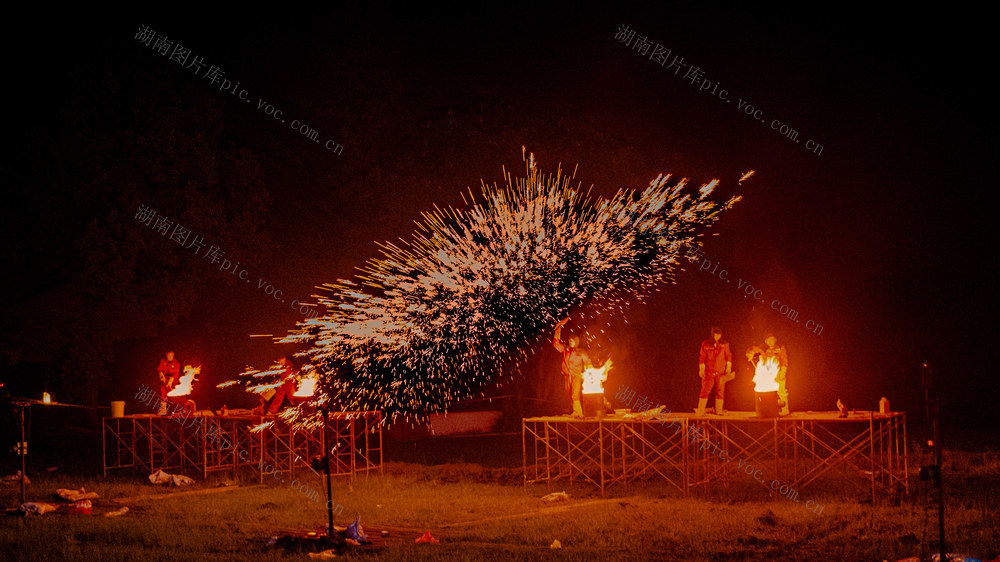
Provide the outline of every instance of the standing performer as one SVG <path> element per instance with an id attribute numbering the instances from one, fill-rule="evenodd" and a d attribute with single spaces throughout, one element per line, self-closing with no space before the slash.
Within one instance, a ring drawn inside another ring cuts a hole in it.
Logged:
<path id="1" fill-rule="evenodd" d="M 763 357 L 765 360 L 773 358 L 777 358 L 779 368 L 776 380 L 779 386 L 778 391 L 779 405 L 781 410 L 779 415 L 786 416 L 790 413 L 788 401 L 788 394 L 786 386 L 786 377 L 788 362 L 787 351 L 785 347 L 777 344 L 777 339 L 772 333 L 768 333 L 764 340 L 766 348 L 763 353 Z"/>
<path id="2" fill-rule="evenodd" d="M 553 345 L 562 355 L 561 371 L 563 375 L 565 389 L 572 403 L 572 417 L 582 417 L 583 413 L 582 408 L 581 396 L 583 379 L 582 375 L 583 371 L 593 366 L 587 353 L 578 347 L 580 338 L 574 335 L 569 337 L 566 344 L 561 342 L 561 330 L 570 319 L 566 318 L 558 323 L 555 330 Z"/>
<path id="3" fill-rule="evenodd" d="M 724 396 L 725 384 L 735 377 L 732 368 L 732 356 L 729 343 L 721 339 L 722 335 L 721 328 L 714 325 L 711 329 L 711 339 L 704 340 L 701 344 L 699 354 L 699 375 L 701 382 L 698 407 L 695 411 L 697 416 L 704 416 L 708 400 L 714 387 L 716 391 L 715 414 L 722 415 L 724 411 Z"/>
<path id="4" fill-rule="evenodd" d="M 292 362 L 288 357 L 281 357 L 277 363 L 283 367 L 283 372 L 281 376 L 284 382 L 281 386 L 276 389 L 276 392 L 271 401 L 268 410 L 268 414 L 274 414 L 278 412 L 286 398 L 291 404 L 293 395 L 296 390 L 296 371 Z"/>
<path id="5" fill-rule="evenodd" d="M 180 375 L 180 363 L 175 358 L 174 351 L 167 351 L 165 355 L 161 360 L 158 366 L 157 370 L 160 383 L 160 407 L 157 415 L 163 416 L 168 413 L 167 393 L 178 383 Z"/>

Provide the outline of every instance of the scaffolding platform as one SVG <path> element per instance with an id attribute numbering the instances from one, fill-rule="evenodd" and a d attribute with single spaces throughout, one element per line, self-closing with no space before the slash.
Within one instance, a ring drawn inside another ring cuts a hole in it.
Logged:
<path id="1" fill-rule="evenodd" d="M 110 470 L 129 469 L 150 473 L 156 470 L 194 472 L 206 479 L 210 473 L 225 471 L 234 474 L 245 467 L 258 472 L 260 480 L 273 473 L 286 473 L 293 479 L 298 471 L 312 471 L 311 460 L 324 454 L 326 438 L 331 444 L 330 468 L 331 476 L 348 476 L 353 479 L 358 473 L 382 469 L 383 460 L 382 453 L 381 413 L 377 411 L 330 412 L 326 433 L 320 425 L 312 430 L 294 429 L 279 420 L 267 427 L 254 431 L 261 423 L 274 419 L 251 415 L 206 416 L 196 415 L 186 417 L 145 414 L 102 418 L 102 448 L 104 475 Z"/>
<path id="2" fill-rule="evenodd" d="M 869 494 L 873 501 L 883 495 L 908 494 L 905 414 L 856 411 L 843 418 L 838 412 L 797 412 L 778 418 L 757 418 L 753 412 L 730 412 L 724 415 L 662 414 L 649 418 L 608 415 L 598 418 L 575 418 L 567 416 L 523 418 L 522 425 L 524 484 L 544 482 L 549 486 L 559 480 L 589 483 L 604 492 L 618 483 L 626 487 L 637 479 L 661 479 L 679 490 L 684 496 L 718 487 L 726 488 L 740 479 L 787 487 L 796 491 L 833 479 Z"/>

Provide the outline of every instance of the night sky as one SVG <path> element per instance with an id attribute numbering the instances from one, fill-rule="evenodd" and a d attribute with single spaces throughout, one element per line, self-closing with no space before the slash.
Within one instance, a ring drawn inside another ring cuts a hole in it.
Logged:
<path id="1" fill-rule="evenodd" d="M 690 178 L 694 185 L 720 178 L 720 196 L 738 193 L 744 198 L 706 233 L 704 256 L 719 269 L 677 271 L 676 281 L 607 329 L 586 325 L 595 354 L 611 354 L 617 364 L 606 387 L 612 396 L 623 383 L 673 410 L 694 408 L 697 391 L 697 349 L 712 324 L 721 324 L 741 373 L 729 392 L 733 407 L 750 408 L 742 351 L 771 331 L 788 347 L 791 408 L 831 411 L 838 397 L 856 409 L 873 409 L 882 395 L 919 419 L 923 411 L 919 364 L 930 360 L 952 415 L 986 428 L 997 422 L 997 352 L 992 319 L 996 237 L 986 216 L 996 177 L 986 159 L 993 142 L 986 23 L 974 15 L 710 9 L 685 6 L 645 9 L 470 5 L 460 9 L 347 7 L 292 12 L 244 8 L 228 14 L 179 10 L 137 14 L 33 14 L 5 34 L 7 159 L 2 176 L 5 194 L 0 375 L 17 394 L 36 396 L 44 387 L 74 400 L 99 403 L 132 397 L 141 382 L 152 384 L 159 355 L 173 348 L 183 364 L 203 364 L 203 384 L 192 397 L 205 407 L 253 405 L 251 397 L 212 388 L 249 364 L 260 366 L 293 349 L 250 334 L 283 335 L 303 315 L 287 306 L 292 299 L 309 302 L 315 286 L 349 276 L 379 251 L 375 243 L 409 236 L 422 210 L 462 203 L 461 192 L 503 180 L 501 166 L 520 171 L 522 145 L 548 170 L 577 168 L 576 178 L 596 196 L 610 196 L 621 187 L 642 188 L 663 171 Z M 226 271 L 134 218 L 141 204 L 165 215 L 242 265 Z M 503 389 L 549 398 L 559 391 L 558 354 L 540 344 L 536 360 Z M 165 55 L 135 37 L 143 25 L 170 42 Z M 650 58 L 658 44 L 684 65 L 677 71 Z M 169 58 L 178 43 L 204 64 L 185 66 Z M 798 323 L 770 308 L 775 300 L 798 311 Z M 290 128 L 293 119 L 316 131 L 317 142 Z M 797 142 L 779 133 L 782 123 L 798 131 Z M 207 76 L 213 65 L 224 73 L 214 86 Z M 738 177 L 752 168 L 756 175 L 737 188 Z M 635 37 L 616 38 L 622 25 L 635 31 Z M 267 295 L 269 284 L 286 302 Z"/>

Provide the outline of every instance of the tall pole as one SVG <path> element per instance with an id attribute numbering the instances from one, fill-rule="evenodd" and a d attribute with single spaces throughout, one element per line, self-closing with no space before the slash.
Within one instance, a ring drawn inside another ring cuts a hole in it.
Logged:
<path id="1" fill-rule="evenodd" d="M 922 375 L 928 414 L 932 427 L 932 432 L 934 447 L 934 481 L 938 491 L 939 549 L 940 560 L 946 560 L 945 526 L 944 521 L 944 500 L 942 476 L 943 462 L 943 446 L 941 438 L 940 417 L 940 400 L 933 396 L 932 375 L 932 369 L 929 362 L 922 362 Z"/>
<path id="2" fill-rule="evenodd" d="M 332 537 L 334 531 L 333 522 L 332 492 L 331 471 L 330 467 L 331 461 L 331 444 L 328 438 L 328 409 L 325 405 L 322 410 L 323 416 L 323 440 L 325 448 L 325 468 L 327 495 L 327 500 L 326 504 L 328 517 L 328 537 Z"/>
<path id="3" fill-rule="evenodd" d="M 940 560 L 948 560 L 945 556 L 946 549 L 945 534 L 944 500 L 942 476 L 943 462 L 943 445 L 941 439 L 940 416 L 940 411 L 935 408 L 935 418 L 933 421 L 933 437 L 935 446 L 934 455 L 936 468 L 935 473 L 935 482 L 938 493 L 939 537 Z"/>
<path id="4" fill-rule="evenodd" d="M 20 421 L 21 437 L 19 445 L 19 451 L 21 458 L 20 490 L 20 494 L 21 506 L 26 502 L 25 493 L 26 462 L 27 446 L 25 439 L 25 410 L 28 406 L 28 403 L 22 403 L 19 403 L 20 409 Z"/>

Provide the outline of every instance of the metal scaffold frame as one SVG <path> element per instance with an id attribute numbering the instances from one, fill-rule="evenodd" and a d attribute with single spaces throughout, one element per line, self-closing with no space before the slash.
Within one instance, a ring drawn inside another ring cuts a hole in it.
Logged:
<path id="1" fill-rule="evenodd" d="M 141 414 L 122 417 L 104 417 L 102 424 L 102 452 L 104 475 L 110 470 L 123 469 L 152 472 L 159 469 L 170 471 L 192 470 L 205 478 L 212 472 L 228 471 L 234 474 L 242 467 L 257 471 L 261 482 L 266 473 L 288 473 L 293 478 L 297 470 L 311 470 L 311 460 L 324 454 L 326 438 L 321 425 L 309 430 L 292 428 L 280 421 L 257 431 L 252 430 L 266 419 L 259 416 L 196 416 L 175 417 Z M 359 472 L 382 471 L 383 449 L 380 411 L 364 411 L 360 412 L 330 412 L 327 432 L 332 446 L 331 475 L 355 477 Z"/>
<path id="2" fill-rule="evenodd" d="M 805 412 L 779 418 L 757 418 L 750 412 L 732 412 L 724 416 L 699 416 L 680 414 L 643 419 L 608 416 L 600 418 L 542 417 L 522 419 L 524 484 L 564 480 L 592 484 L 604 494 L 607 488 L 619 483 L 625 486 L 637 479 L 662 479 L 688 496 L 694 490 L 706 491 L 715 486 L 728 487 L 748 465 L 766 472 L 768 479 L 796 489 L 818 484 L 820 479 L 837 478 L 869 494 L 873 500 L 884 494 L 908 494 L 905 413 L 854 412 L 847 417 L 840 417 L 837 412 Z"/>

